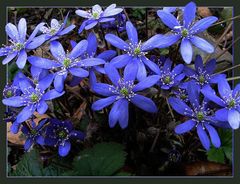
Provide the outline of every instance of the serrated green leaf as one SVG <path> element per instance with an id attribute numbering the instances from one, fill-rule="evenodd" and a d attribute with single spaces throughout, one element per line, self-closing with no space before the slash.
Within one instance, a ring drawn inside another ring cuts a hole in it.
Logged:
<path id="1" fill-rule="evenodd" d="M 122 150 L 124 149 L 122 145 L 115 143 L 100 143 L 98 144 L 97 144 L 93 147 L 85 150 L 81 152 L 81 154 L 77 157 L 75 159 L 73 163 L 74 168 L 72 173 L 67 172 L 67 175 L 72 175 L 87 176 L 110 176 L 115 174 L 118 170 L 122 168 L 125 162 L 126 153 Z"/>

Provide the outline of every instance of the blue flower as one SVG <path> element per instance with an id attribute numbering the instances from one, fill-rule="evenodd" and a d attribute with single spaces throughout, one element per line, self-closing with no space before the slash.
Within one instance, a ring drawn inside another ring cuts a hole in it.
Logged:
<path id="1" fill-rule="evenodd" d="M 125 31 L 126 27 L 126 17 L 124 13 L 120 13 L 122 14 L 118 14 L 115 18 L 115 20 L 108 22 L 102 24 L 101 27 L 105 29 L 109 29 L 116 30 L 116 28 L 118 32 L 120 32 Z"/>
<path id="2" fill-rule="evenodd" d="M 27 78 L 23 78 L 19 80 L 19 86 L 21 90 L 22 94 L 19 96 L 15 96 L 8 98 L 2 100 L 3 104 L 12 107 L 24 107 L 18 115 L 17 114 L 16 120 L 13 124 L 12 129 L 11 127 L 12 132 L 18 132 L 19 127 L 21 123 L 29 119 L 36 110 L 39 114 L 43 114 L 47 111 L 48 107 L 46 101 L 51 100 L 60 96 L 64 94 L 64 92 L 60 93 L 53 89 L 46 92 L 45 90 L 51 85 L 53 79 L 53 75 L 49 74 L 41 80 L 35 85 L 32 84 Z"/>
<path id="3" fill-rule="evenodd" d="M 65 53 L 65 52 L 60 42 L 56 41 L 52 41 L 50 44 L 50 50 L 52 54 L 55 59 L 53 60 L 48 59 L 39 57 L 37 56 L 32 56 L 28 57 L 28 61 L 34 66 L 45 69 L 52 69 L 56 70 L 55 76 L 54 79 L 54 85 L 55 89 L 59 92 L 63 91 L 64 87 L 64 82 L 67 77 L 68 72 L 70 72 L 73 76 L 80 77 L 87 77 L 90 73 L 81 67 L 85 67 L 93 66 L 97 65 L 102 64 L 105 62 L 101 59 L 95 58 L 90 58 L 82 60 L 78 57 L 86 51 L 88 43 L 86 40 L 82 40 L 76 45 L 70 53 Z"/>
<path id="4" fill-rule="evenodd" d="M 174 34 L 167 36 L 168 38 L 169 46 L 175 43 L 179 40 L 181 39 L 181 43 L 180 50 L 183 60 L 188 64 L 191 63 L 192 59 L 193 51 L 191 43 L 202 50 L 208 53 L 213 53 L 214 51 L 214 47 L 204 39 L 197 36 L 195 35 L 202 32 L 203 32 L 215 22 L 218 20 L 216 16 L 211 16 L 204 18 L 200 20 L 195 23 L 194 22 L 196 11 L 196 7 L 195 3 L 191 2 L 185 6 L 183 13 L 183 21 L 182 26 L 179 22 L 172 14 L 163 10 L 158 10 L 157 13 L 158 15 L 161 19 L 164 24 L 168 26 L 172 30 Z M 160 39 L 159 42 L 161 41 Z"/>
<path id="5" fill-rule="evenodd" d="M 98 24 L 98 23 L 102 23 L 112 21 L 116 19 L 112 17 L 122 12 L 124 10 L 121 8 L 116 8 L 116 4 L 112 4 L 109 6 L 104 10 L 97 4 L 93 6 L 91 11 L 77 10 L 76 9 L 76 14 L 81 17 L 88 19 L 84 21 L 79 29 L 79 34 L 84 30 L 82 29 L 88 30 L 92 28 Z"/>
<path id="6" fill-rule="evenodd" d="M 190 81 L 183 84 L 183 85 L 187 86 L 189 82 L 193 82 L 192 81 L 196 83 L 198 87 L 198 88 L 202 88 L 207 85 L 218 83 L 218 81 L 219 81 L 225 78 L 227 76 L 224 74 L 215 74 L 213 73 L 215 69 L 216 65 L 216 60 L 214 59 L 209 60 L 204 67 L 202 57 L 199 55 L 197 55 L 195 61 L 195 70 L 191 69 L 192 68 L 186 67 L 184 69 L 184 73 L 189 77 Z"/>
<path id="7" fill-rule="evenodd" d="M 214 125 L 216 120 L 215 119 L 212 115 L 212 111 L 208 106 L 206 99 L 204 99 L 201 103 L 200 98 L 200 90 L 197 88 L 195 83 L 190 83 L 187 88 L 188 96 L 188 98 L 190 102 L 190 106 L 189 106 L 182 100 L 178 98 L 174 97 L 170 97 L 169 100 L 170 105 L 172 106 L 175 111 L 189 118 L 190 119 L 183 123 L 176 126 L 175 131 L 178 134 L 182 134 L 191 130 L 195 127 L 196 127 L 198 136 L 203 146 L 206 150 L 210 150 L 210 142 L 209 138 L 210 137 L 212 144 L 217 148 L 219 148 L 221 144 L 220 139 L 216 130 L 213 126 Z M 207 133 L 207 131 L 209 135 L 208 137 Z"/>
<path id="8" fill-rule="evenodd" d="M 139 62 L 135 59 L 130 64 L 125 67 L 124 72 L 124 77 L 120 79 L 120 76 L 116 68 L 110 64 L 106 64 L 105 69 L 107 75 L 111 81 L 113 85 L 102 83 L 95 83 L 92 88 L 94 92 L 103 96 L 106 96 L 107 98 L 100 99 L 92 104 L 92 109 L 95 111 L 100 110 L 109 105 L 114 104 L 109 114 L 109 125 L 111 128 L 115 126 L 118 121 L 122 129 L 126 128 L 128 125 L 129 114 L 128 110 L 128 106 L 129 102 L 133 103 L 133 104 L 147 112 L 155 113 L 157 112 L 157 108 L 153 101 L 150 99 L 141 95 L 137 94 L 137 92 L 141 91 L 154 85 L 158 81 L 160 77 L 158 75 L 154 75 L 147 77 L 143 80 L 137 84 L 134 84 L 135 74 L 136 76 L 137 70 L 134 63 Z"/>
<path id="9" fill-rule="evenodd" d="M 117 68 L 121 68 L 132 63 L 133 59 L 137 60 L 137 62 L 135 62 L 135 67 L 138 68 L 138 72 L 137 72 L 136 76 L 139 81 L 143 80 L 147 75 L 147 71 L 146 70 L 145 65 L 152 71 L 156 73 L 159 73 L 160 71 L 159 67 L 153 62 L 148 59 L 145 55 L 147 54 L 147 51 L 149 51 L 161 45 L 163 47 L 167 44 L 168 44 L 165 40 L 163 35 L 156 35 L 150 38 L 150 39 L 143 43 L 141 43 L 143 42 L 138 40 L 138 34 L 136 29 L 130 21 L 127 21 L 126 26 L 127 33 L 129 41 L 127 42 L 124 41 L 120 38 L 112 34 L 106 34 L 105 39 L 114 46 L 120 49 L 121 50 L 125 51 L 125 54 L 117 56 L 111 60 L 111 64 L 112 64 Z"/>
<path id="10" fill-rule="evenodd" d="M 23 124 L 23 128 L 22 126 L 21 130 L 27 138 L 24 145 L 24 149 L 27 151 L 31 148 L 34 143 L 36 143 L 40 145 L 44 145 L 44 139 L 43 135 L 44 131 L 44 128 L 43 128 L 47 121 L 47 119 L 44 119 L 40 121 L 38 125 L 33 121 L 31 121 L 31 124 Z"/>
<path id="11" fill-rule="evenodd" d="M 45 39 L 38 37 L 34 37 L 38 34 L 39 29 L 45 24 L 43 23 L 38 24 L 30 36 L 26 40 L 27 31 L 27 27 L 25 18 L 21 18 L 18 24 L 18 28 L 14 25 L 12 23 L 8 23 L 5 28 L 7 34 L 10 38 L 9 42 L 10 40 L 11 45 L 0 48 L 0 56 L 7 56 L 2 62 L 4 65 L 8 63 L 14 59 L 16 57 L 17 57 L 17 61 L 16 62 L 17 66 L 21 69 L 25 66 L 27 59 L 27 51 L 32 50 L 40 46 L 45 40 Z"/>
<path id="12" fill-rule="evenodd" d="M 187 90 L 184 88 L 180 88 L 180 87 L 172 91 L 175 96 L 180 99 L 186 103 L 190 102 L 189 101 L 188 94 L 187 95 Z"/>
<path id="13" fill-rule="evenodd" d="M 220 95 L 220 97 L 216 95 L 215 91 L 209 86 L 205 86 L 201 91 L 204 95 L 205 97 L 214 102 L 224 108 L 217 110 L 215 114 L 218 121 L 228 121 L 230 125 L 233 129 L 235 129 L 239 128 L 240 122 L 240 84 L 238 84 L 232 91 L 226 79 L 220 79 L 218 83 L 218 91 Z"/>
<path id="14" fill-rule="evenodd" d="M 161 88 L 165 90 L 169 90 L 171 88 L 176 86 L 182 81 L 185 76 L 184 72 L 183 74 L 184 65 L 180 64 L 176 65 L 172 71 L 171 67 L 172 69 L 172 62 L 168 57 L 164 63 L 164 64 L 159 73 L 156 74 L 160 75 L 160 79 L 158 83 L 157 83 Z"/>
<path id="15" fill-rule="evenodd" d="M 67 156 L 69 152 L 71 149 L 71 144 L 70 139 L 74 138 L 75 139 L 84 140 L 85 134 L 79 131 L 74 130 L 73 127 L 72 123 L 69 121 L 61 121 L 57 119 L 50 119 L 50 122 L 46 129 L 46 136 L 44 140 L 45 144 L 49 146 L 58 146 L 58 151 L 59 155 L 63 157 Z"/>
<path id="16" fill-rule="evenodd" d="M 97 55 L 97 51 L 98 43 L 96 35 L 94 33 L 90 33 L 87 38 L 88 44 L 86 51 L 80 56 L 81 59 L 98 58 L 99 62 L 100 61 L 102 60 L 102 64 L 106 63 L 105 62 L 105 61 L 109 61 L 116 55 L 116 51 L 112 50 L 108 50 L 104 51 Z M 105 74 L 105 72 L 104 68 L 98 65 L 93 65 L 95 66 L 90 66 L 83 68 L 89 71 L 90 86 L 91 86 L 96 82 L 96 78 L 95 74 L 96 70 L 98 73 Z M 71 44 L 73 48 L 76 46 L 76 42 L 75 41 L 71 41 Z M 80 82 L 81 78 L 79 78 L 79 82 L 78 83 Z"/>
<path id="17" fill-rule="evenodd" d="M 52 40 L 50 41 L 58 39 L 59 37 L 69 33 L 71 31 L 75 28 L 75 25 L 71 25 L 67 27 L 66 27 L 68 16 L 69 13 L 68 13 L 64 20 L 64 21 L 61 25 L 58 20 L 54 19 L 51 20 L 50 28 L 48 25 L 48 27 L 44 26 L 41 27 L 40 30 L 43 34 L 42 36 L 45 37 L 45 40 Z"/>
<path id="18" fill-rule="evenodd" d="M 163 7 L 163 11 L 164 11 L 168 13 L 172 13 L 176 11 L 177 9 L 177 7 Z"/>

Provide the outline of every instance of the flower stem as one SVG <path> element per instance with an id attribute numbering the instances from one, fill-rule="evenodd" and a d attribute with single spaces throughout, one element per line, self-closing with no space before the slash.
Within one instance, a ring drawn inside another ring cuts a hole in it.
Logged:
<path id="1" fill-rule="evenodd" d="M 227 22 L 232 21 L 238 19 L 240 19 L 240 15 L 234 17 L 221 21 L 216 23 L 210 26 L 211 27 L 221 24 Z"/>

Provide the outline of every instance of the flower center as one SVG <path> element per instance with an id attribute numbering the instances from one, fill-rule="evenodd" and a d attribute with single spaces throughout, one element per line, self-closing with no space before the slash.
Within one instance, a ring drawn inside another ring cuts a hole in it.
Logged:
<path id="1" fill-rule="evenodd" d="M 39 132 L 35 129 L 32 129 L 31 132 L 32 135 L 35 135 Z"/>
<path id="2" fill-rule="evenodd" d="M 50 34 L 53 35 L 56 33 L 56 29 L 52 28 L 50 30 Z"/>
<path id="3" fill-rule="evenodd" d="M 232 99 L 228 104 L 229 109 L 230 108 L 234 107 L 236 103 L 235 100 Z"/>
<path id="4" fill-rule="evenodd" d="M 205 82 L 205 77 L 202 75 L 200 75 L 199 78 L 199 83 L 202 84 Z"/>
<path id="5" fill-rule="evenodd" d="M 98 19 L 99 18 L 99 14 L 96 12 L 95 11 L 92 15 L 94 19 Z"/>
<path id="6" fill-rule="evenodd" d="M 58 137 L 62 138 L 66 138 L 67 136 L 67 132 L 63 130 L 62 130 L 58 132 Z"/>
<path id="7" fill-rule="evenodd" d="M 65 68 L 68 68 L 70 66 L 71 62 L 72 61 L 68 58 L 65 58 L 63 61 L 63 66 L 64 64 Z"/>
<path id="8" fill-rule="evenodd" d="M 34 93 L 32 93 L 32 95 L 30 97 L 32 102 L 34 102 L 34 103 L 38 101 L 39 99 L 38 95 Z"/>
<path id="9" fill-rule="evenodd" d="M 204 118 L 204 114 L 202 112 L 198 112 L 196 116 L 199 121 L 202 121 Z"/>
<path id="10" fill-rule="evenodd" d="M 123 87 L 120 91 L 120 93 L 124 96 L 128 96 L 129 94 L 128 89 L 125 87 Z"/>
<path id="11" fill-rule="evenodd" d="M 6 93 L 6 97 L 8 98 L 13 96 L 13 92 L 10 90 L 9 89 Z"/>
<path id="12" fill-rule="evenodd" d="M 140 55 L 141 54 L 141 50 L 140 47 L 138 47 L 134 49 L 134 54 L 136 55 Z"/>
<path id="13" fill-rule="evenodd" d="M 164 79 L 164 83 L 167 84 L 169 84 L 171 81 L 171 77 L 170 76 L 166 76 Z"/>
<path id="14" fill-rule="evenodd" d="M 180 98 L 183 100 L 187 99 L 187 96 L 185 94 L 181 94 Z"/>
<path id="15" fill-rule="evenodd" d="M 183 29 L 181 32 L 181 33 L 183 37 L 187 37 L 188 35 L 188 30 L 187 29 Z"/>
<path id="16" fill-rule="evenodd" d="M 15 46 L 15 50 L 19 50 L 18 51 L 22 49 L 24 46 L 24 45 L 20 43 L 16 43 Z"/>

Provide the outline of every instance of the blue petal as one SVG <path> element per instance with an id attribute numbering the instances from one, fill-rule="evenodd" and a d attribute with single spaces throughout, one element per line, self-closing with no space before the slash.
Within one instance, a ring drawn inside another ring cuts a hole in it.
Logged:
<path id="1" fill-rule="evenodd" d="M 192 114 L 192 110 L 191 109 L 186 103 L 179 99 L 174 97 L 170 97 L 168 100 L 170 105 L 171 105 L 174 110 L 180 114 L 185 115 L 190 115 Z"/>
<path id="2" fill-rule="evenodd" d="M 227 80 L 225 78 L 224 80 L 220 80 L 218 83 L 218 91 L 220 95 L 223 99 L 229 96 L 230 93 L 232 93 L 231 90 L 230 86 Z"/>
<path id="3" fill-rule="evenodd" d="M 144 56 L 142 58 L 142 62 L 144 62 L 145 66 L 146 64 L 148 68 L 151 68 L 149 69 L 157 74 L 160 74 L 161 73 L 160 70 L 159 66 L 152 61 L 147 58 Z"/>
<path id="4" fill-rule="evenodd" d="M 67 76 L 67 74 L 63 74 L 65 75 L 56 75 L 54 79 L 54 85 L 55 89 L 59 92 L 62 92 L 64 88 L 64 82 Z"/>
<path id="5" fill-rule="evenodd" d="M 144 79 L 137 84 L 135 86 L 133 89 L 134 92 L 141 91 L 150 87 L 157 83 L 159 81 L 160 77 L 159 75 L 151 75 L 153 76 L 149 76 Z"/>
<path id="6" fill-rule="evenodd" d="M 30 138 L 29 138 L 25 141 L 24 148 L 27 152 L 33 144 L 34 143 L 32 139 Z"/>
<path id="7" fill-rule="evenodd" d="M 17 115 L 17 117 L 16 121 L 20 123 L 25 121 L 29 119 L 34 112 L 36 108 L 32 105 L 31 105 L 24 107 L 22 111 Z"/>
<path id="8" fill-rule="evenodd" d="M 116 54 L 116 51 L 112 50 L 108 50 L 104 51 L 97 56 L 97 58 L 100 58 L 105 60 L 106 61 L 110 61 L 115 55 L 116 57 L 117 52 Z"/>
<path id="9" fill-rule="evenodd" d="M 208 61 L 207 60 L 205 67 L 206 72 L 209 74 L 213 74 L 214 71 L 216 67 L 216 59 L 212 59 Z"/>
<path id="10" fill-rule="evenodd" d="M 86 136 L 85 133 L 84 133 L 80 131 L 72 130 L 69 135 L 71 139 L 72 138 L 79 139 L 80 140 L 84 140 L 85 136 Z"/>
<path id="11" fill-rule="evenodd" d="M 16 62 L 17 66 L 21 69 L 24 68 L 24 67 L 26 63 L 27 58 L 27 54 L 25 50 L 23 48 L 19 53 L 18 58 Z"/>
<path id="12" fill-rule="evenodd" d="M 12 53 L 7 55 L 7 56 L 4 60 L 3 58 L 2 64 L 4 65 L 8 63 L 15 58 L 18 53 L 19 52 L 14 52 Z"/>
<path id="13" fill-rule="evenodd" d="M 203 146 L 206 150 L 209 150 L 210 148 L 210 142 L 209 138 L 207 134 L 203 128 L 201 124 L 200 123 L 197 127 L 197 132 L 201 142 Z"/>
<path id="14" fill-rule="evenodd" d="M 138 81 L 140 81 L 144 79 L 145 77 L 146 79 L 147 73 L 145 66 L 142 61 L 138 61 L 137 64 L 138 62 L 138 68 L 137 77 Z"/>
<path id="15" fill-rule="evenodd" d="M 195 69 L 199 74 L 203 72 L 203 67 L 204 69 L 203 65 L 203 61 L 201 56 L 199 55 L 197 55 L 195 59 L 195 64 L 194 62 L 195 66 Z"/>
<path id="16" fill-rule="evenodd" d="M 103 17 L 108 17 L 116 15 L 122 12 L 124 10 L 121 8 L 115 8 L 114 5 L 113 3 L 112 5 L 108 6 L 103 13 Z M 112 8 L 113 6 L 114 8 Z"/>
<path id="17" fill-rule="evenodd" d="M 194 82 L 190 82 L 188 85 L 187 89 L 188 97 L 188 98 L 192 105 L 192 107 L 197 108 L 199 108 L 199 99 L 200 93 L 199 89 L 200 90 Z"/>
<path id="18" fill-rule="evenodd" d="M 73 30 L 76 26 L 75 25 L 71 25 L 69 26 L 63 30 L 59 33 L 58 34 L 58 35 L 62 35 L 61 36 L 66 34 Z"/>
<path id="19" fill-rule="evenodd" d="M 131 98 L 131 102 L 138 107 L 142 109 L 147 112 L 154 113 L 156 113 L 158 110 L 155 104 L 151 99 L 141 95 L 136 94 L 135 96 Z"/>
<path id="20" fill-rule="evenodd" d="M 225 105 L 221 99 L 217 96 L 216 95 L 214 90 L 208 85 L 204 86 L 201 90 L 202 94 L 209 100 L 210 100 L 223 107 L 225 107 Z"/>
<path id="21" fill-rule="evenodd" d="M 34 89 L 29 81 L 30 80 L 24 79 L 20 79 L 19 82 L 19 86 L 21 90 L 24 94 L 29 94 L 29 92 L 35 92 L 35 89 Z"/>
<path id="22" fill-rule="evenodd" d="M 37 110 L 39 114 L 43 114 L 47 111 L 48 107 L 47 103 L 44 101 L 42 100 L 38 103 Z"/>
<path id="23" fill-rule="evenodd" d="M 69 56 L 69 58 L 74 59 L 78 57 L 82 54 L 87 50 L 88 44 L 87 40 L 83 40 L 79 42 L 73 49 L 70 53 Z"/>
<path id="24" fill-rule="evenodd" d="M 91 14 L 86 11 L 82 10 L 76 10 L 75 13 L 79 16 L 84 18 L 88 18 L 91 17 Z"/>
<path id="25" fill-rule="evenodd" d="M 119 120 L 120 127 L 123 129 L 124 129 L 128 126 L 129 114 L 128 104 L 129 104 L 127 100 L 125 99 L 123 99 L 121 104 L 120 107 L 120 115 L 118 120 Z"/>
<path id="26" fill-rule="evenodd" d="M 238 129 L 240 124 L 240 114 L 237 110 L 233 109 L 232 109 L 228 111 L 228 121 L 230 125 L 233 129 Z"/>
<path id="27" fill-rule="evenodd" d="M 106 74 L 107 74 L 109 78 L 112 82 L 114 84 L 117 86 L 118 84 L 119 79 L 120 81 L 120 76 L 116 68 L 111 65 L 113 64 L 106 64 L 105 67 Z"/>
<path id="28" fill-rule="evenodd" d="M 238 92 L 240 95 L 239 91 L 240 93 L 240 84 L 237 84 L 233 90 L 233 94 L 232 92 L 233 96 L 238 95 Z"/>
<path id="29" fill-rule="evenodd" d="M 126 29 L 128 37 L 128 39 L 129 39 L 131 43 L 136 44 L 138 44 L 138 34 L 136 29 L 130 21 L 127 21 L 126 24 Z"/>
<path id="30" fill-rule="evenodd" d="M 40 135 L 41 136 L 37 136 L 36 140 L 37 144 L 42 145 L 44 145 L 45 144 L 44 137 Z"/>
<path id="31" fill-rule="evenodd" d="M 119 99 L 119 100 L 115 102 L 109 114 L 109 124 L 110 128 L 113 128 L 116 124 L 118 120 L 121 115 L 120 110 L 121 105 L 123 101 L 123 100 L 127 100 L 125 99 Z"/>
<path id="32" fill-rule="evenodd" d="M 59 145 L 58 152 L 60 156 L 65 157 L 67 155 L 68 155 L 69 152 L 71 148 L 71 143 L 69 141 L 65 141 Z"/>
<path id="33" fill-rule="evenodd" d="M 19 123 L 16 121 L 14 122 L 13 123 L 10 128 L 11 133 L 16 134 L 18 133 L 21 125 L 21 123 Z"/>
<path id="34" fill-rule="evenodd" d="M 188 64 L 190 64 L 192 60 L 193 51 L 192 48 L 191 44 L 189 40 L 184 38 L 181 43 L 180 50 L 183 60 Z"/>
<path id="35" fill-rule="evenodd" d="M 92 86 L 92 90 L 98 94 L 105 96 L 109 96 L 113 95 L 113 94 L 110 89 L 111 89 L 111 85 L 103 83 L 96 83 Z"/>
<path id="36" fill-rule="evenodd" d="M 218 18 L 213 16 L 209 16 L 209 17 L 204 18 L 195 23 L 191 28 L 190 32 L 194 33 L 192 34 L 197 34 L 204 31 L 214 23 L 218 20 Z"/>
<path id="37" fill-rule="evenodd" d="M 157 14 L 165 25 L 166 25 L 170 28 L 173 29 L 177 26 L 181 26 L 180 25 L 177 19 L 171 14 L 162 10 L 158 10 L 157 13 Z"/>
<path id="38" fill-rule="evenodd" d="M 106 107 L 112 104 L 117 98 L 117 96 L 112 96 L 98 100 L 92 104 L 92 110 L 96 111 L 101 110 Z"/>
<path id="39" fill-rule="evenodd" d="M 92 32 L 88 35 L 87 39 L 88 43 L 87 51 L 86 52 L 91 56 L 95 54 L 97 50 L 97 39 L 96 35 Z"/>
<path id="40" fill-rule="evenodd" d="M 213 145 L 217 148 L 219 148 L 221 146 L 221 142 L 218 134 L 215 128 L 212 126 L 206 123 L 205 126 L 209 133 L 210 138 Z"/>
<path id="41" fill-rule="evenodd" d="M 88 20 L 84 20 L 86 21 L 83 21 L 78 31 L 78 32 L 80 35 L 85 28 L 86 24 L 87 24 Z"/>
<path id="42" fill-rule="evenodd" d="M 196 12 L 196 4 L 193 2 L 188 3 L 186 6 L 185 6 L 183 14 L 184 26 L 187 28 L 189 28 L 192 22 L 194 21 Z"/>
<path id="43" fill-rule="evenodd" d="M 127 54 L 122 54 L 124 55 L 120 55 L 113 58 L 110 62 L 113 66 L 117 68 L 121 68 L 128 64 L 131 59 L 133 59 L 132 57 Z"/>
<path id="44" fill-rule="evenodd" d="M 28 56 L 28 61 L 34 66 L 45 69 L 50 69 L 58 67 L 62 66 L 61 65 L 55 61 L 43 58 L 36 56 L 30 56 L 29 58 Z"/>
<path id="45" fill-rule="evenodd" d="M 61 93 L 57 91 L 54 89 L 51 90 L 47 92 L 43 95 L 42 100 L 51 100 L 58 97 L 62 96 L 65 92 L 61 92 Z"/>
<path id="46" fill-rule="evenodd" d="M 106 33 L 105 38 L 109 43 L 115 47 L 120 48 L 118 49 L 124 50 L 128 48 L 129 46 L 127 43 L 120 38 L 112 34 L 107 34 Z"/>
<path id="47" fill-rule="evenodd" d="M 60 61 L 61 59 L 65 57 L 66 54 L 63 47 L 60 42 L 56 41 L 52 41 L 51 43 L 50 41 L 50 50 L 52 54 L 56 59 Z"/>
<path id="48" fill-rule="evenodd" d="M 192 120 L 189 120 L 185 122 L 176 126 L 175 129 L 176 134 L 182 134 L 187 132 L 191 130 L 196 124 L 196 122 Z"/>
<path id="49" fill-rule="evenodd" d="M 5 105 L 13 107 L 19 107 L 23 106 L 24 99 L 20 96 L 12 96 L 14 97 L 7 98 L 2 100 L 2 103 Z"/>
<path id="50" fill-rule="evenodd" d="M 180 41 L 181 36 L 178 34 L 174 35 L 176 34 L 170 34 L 172 35 L 167 35 L 161 36 L 158 42 L 157 44 L 156 42 L 156 47 L 159 48 L 165 48 L 170 46 L 177 42 L 179 39 Z"/>
<path id="51" fill-rule="evenodd" d="M 214 52 L 214 48 L 210 43 L 203 39 L 197 36 L 192 36 L 190 39 L 190 40 L 195 46 L 208 53 L 212 53 Z"/>
<path id="52" fill-rule="evenodd" d="M 125 68 L 124 69 L 124 81 L 134 81 L 136 77 L 138 70 L 138 65 L 137 61 L 138 63 L 137 59 L 132 60 L 134 61 L 129 62 Z"/>
<path id="53" fill-rule="evenodd" d="M 74 76 L 83 78 L 88 76 L 89 74 L 89 72 L 88 71 L 81 68 L 75 67 L 73 67 L 69 69 L 70 73 Z"/>
<path id="54" fill-rule="evenodd" d="M 215 74 L 211 76 L 209 82 L 212 83 L 217 83 L 222 80 L 225 80 L 226 79 L 226 75 L 224 74 Z"/>
<path id="55" fill-rule="evenodd" d="M 5 26 L 5 30 L 7 34 L 13 41 L 17 42 L 21 41 L 19 39 L 19 34 L 17 29 L 16 26 L 11 23 L 9 23 Z"/>
<path id="56" fill-rule="evenodd" d="M 98 24 L 98 22 L 99 21 L 95 20 L 85 26 L 85 30 L 88 30 L 92 28 Z"/>
<path id="57" fill-rule="evenodd" d="M 176 65 L 172 71 L 172 74 L 175 75 L 175 76 L 180 74 L 180 72 L 181 74 L 184 68 L 184 65 L 182 64 L 178 64 L 177 67 Z"/>
<path id="58" fill-rule="evenodd" d="M 98 21 L 101 23 L 103 23 L 113 21 L 116 19 L 114 18 L 102 18 Z"/>
<path id="59" fill-rule="evenodd" d="M 41 79 L 38 83 L 38 87 L 43 91 L 47 89 L 51 84 L 53 80 L 54 76 L 53 74 L 48 74 L 48 75 Z"/>
<path id="60" fill-rule="evenodd" d="M 35 49 L 40 46 L 48 39 L 46 35 L 44 34 L 39 36 L 38 36 L 31 40 L 33 41 L 29 42 L 28 43 L 27 45 L 26 43 L 26 49 L 32 50 Z"/>
<path id="61" fill-rule="evenodd" d="M 29 37 L 26 43 L 27 46 L 33 39 L 37 34 L 39 31 L 39 29 L 46 23 L 39 23 L 35 28 L 31 35 Z"/>
<path id="62" fill-rule="evenodd" d="M 23 18 L 22 17 L 19 21 L 18 26 L 19 38 L 22 43 L 24 43 L 26 38 L 27 27 L 26 20 Z"/>
<path id="63" fill-rule="evenodd" d="M 98 65 L 105 64 L 105 61 L 103 59 L 97 58 L 88 58 L 83 60 L 82 61 L 81 59 L 80 64 L 85 67 L 89 67 Z"/>
<path id="64" fill-rule="evenodd" d="M 168 57 L 164 63 L 163 70 L 164 72 L 168 72 L 171 71 L 172 62 Z"/>

